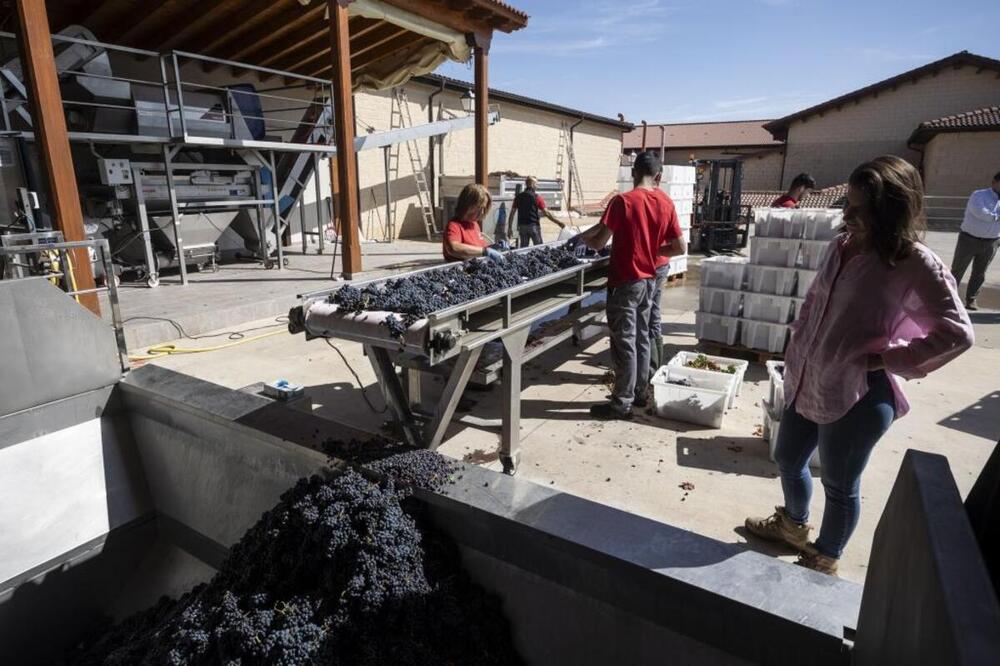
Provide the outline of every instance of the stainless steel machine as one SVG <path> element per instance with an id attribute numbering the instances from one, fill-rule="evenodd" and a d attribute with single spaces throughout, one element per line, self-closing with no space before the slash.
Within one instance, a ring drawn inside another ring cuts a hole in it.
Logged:
<path id="1" fill-rule="evenodd" d="M 328 299 L 337 289 L 312 292 L 301 296 L 302 304 L 290 312 L 290 330 L 312 337 L 337 338 L 362 342 L 399 426 L 410 444 L 434 449 L 440 445 L 468 383 L 477 373 L 482 383 L 501 378 L 504 402 L 501 430 L 500 458 L 507 474 L 514 474 L 519 458 L 521 365 L 547 350 L 574 337 L 601 312 L 585 305 L 604 289 L 608 258 L 583 260 L 578 265 L 494 294 L 432 313 L 412 325 L 401 339 L 394 338 L 382 322 L 393 313 L 367 312 L 358 315 L 342 312 Z M 446 377 L 445 389 L 432 408 L 423 406 L 421 374 L 429 373 Z M 567 323 L 558 332 L 527 344 L 532 325 L 558 314 Z M 481 356 L 490 342 L 502 345 L 502 360 L 494 359 L 480 365 Z M 358 287 L 382 284 L 385 279 L 353 284 Z M 393 276 L 397 279 L 441 267 L 436 267 Z M 520 253 L 536 251 L 546 245 L 516 250 Z M 402 368 L 405 379 L 401 381 L 396 367 Z"/>

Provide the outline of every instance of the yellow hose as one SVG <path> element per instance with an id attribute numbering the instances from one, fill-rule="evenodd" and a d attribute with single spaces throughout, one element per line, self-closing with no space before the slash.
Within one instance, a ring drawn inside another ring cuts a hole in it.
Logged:
<path id="1" fill-rule="evenodd" d="M 281 334 L 288 334 L 287 328 L 278 330 L 251 337 L 225 343 L 211 347 L 189 348 L 179 348 L 173 344 L 161 344 L 148 348 L 145 355 L 129 355 L 129 361 L 142 361 L 155 359 L 170 355 L 183 354 L 204 353 L 229 348 Z"/>

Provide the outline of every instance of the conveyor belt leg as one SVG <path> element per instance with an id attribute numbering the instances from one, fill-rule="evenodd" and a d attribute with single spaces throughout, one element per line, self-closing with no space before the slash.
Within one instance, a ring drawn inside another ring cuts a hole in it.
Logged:
<path id="1" fill-rule="evenodd" d="M 469 380 L 475 368 L 482 351 L 482 345 L 471 349 L 463 349 L 457 360 L 438 403 L 433 420 L 429 423 L 425 432 L 425 440 L 429 449 L 433 450 L 439 447 L 442 442 L 448 426 L 452 419 Z"/>
<path id="2" fill-rule="evenodd" d="M 397 374 L 388 351 L 380 347 L 365 345 L 365 351 L 372 365 L 379 383 L 382 387 L 388 403 L 401 429 L 408 444 L 415 447 L 423 446 L 419 433 L 414 429 L 414 417 L 408 405 L 408 399 Z"/>
<path id="3" fill-rule="evenodd" d="M 519 438 L 520 434 L 521 384 L 522 361 L 530 327 L 526 326 L 507 334 L 502 340 L 504 350 L 502 379 L 503 401 L 503 416 L 501 436 L 500 458 L 505 474 L 514 475 L 519 461 L 520 445 Z"/>

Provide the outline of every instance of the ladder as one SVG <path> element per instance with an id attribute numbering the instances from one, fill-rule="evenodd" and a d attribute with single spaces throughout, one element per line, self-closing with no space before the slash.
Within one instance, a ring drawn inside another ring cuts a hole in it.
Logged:
<path id="1" fill-rule="evenodd" d="M 563 121 L 561 128 L 559 144 L 560 146 L 557 158 L 557 178 L 561 178 L 563 166 L 564 156 L 568 159 L 569 172 L 574 192 L 576 207 L 582 214 L 583 211 L 584 199 L 581 181 L 573 147 L 569 134 L 569 125 Z"/>
<path id="2" fill-rule="evenodd" d="M 412 175 L 415 182 L 419 208 L 428 241 L 441 233 L 437 227 L 431 203 L 431 195 L 418 142 L 412 139 L 405 142 Z M 390 129 L 397 129 L 413 127 L 412 117 L 405 89 L 401 86 L 393 89 L 393 98 L 391 108 Z M 397 179 L 399 172 L 400 149 L 398 143 L 390 150 L 389 161 L 389 174 L 392 179 Z M 397 204 L 394 200 L 391 209 L 391 218 L 386 226 L 391 236 L 386 240 L 394 240 L 396 232 Z"/>

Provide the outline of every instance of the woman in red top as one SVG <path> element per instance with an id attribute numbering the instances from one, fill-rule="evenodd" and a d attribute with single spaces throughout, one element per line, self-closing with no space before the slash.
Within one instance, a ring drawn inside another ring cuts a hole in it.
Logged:
<path id="1" fill-rule="evenodd" d="M 456 208 L 456 218 L 448 222 L 445 228 L 443 242 L 443 255 L 446 262 L 461 261 L 485 256 L 494 261 L 503 261 L 503 255 L 498 251 L 489 247 L 481 232 L 480 221 L 490 209 L 492 204 L 491 194 L 482 186 L 474 183 L 465 186 L 459 196 Z"/>

